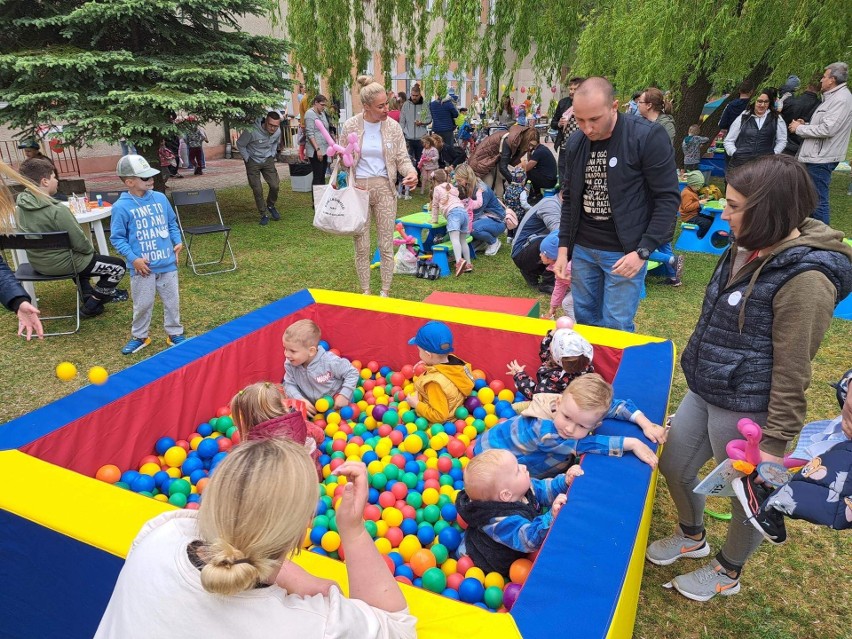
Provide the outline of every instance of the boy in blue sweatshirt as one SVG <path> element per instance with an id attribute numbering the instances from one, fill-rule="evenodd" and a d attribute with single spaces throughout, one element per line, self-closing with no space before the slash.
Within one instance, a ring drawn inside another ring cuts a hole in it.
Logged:
<path id="1" fill-rule="evenodd" d="M 592 435 L 592 431 L 607 417 L 633 421 L 639 412 L 629 400 L 614 402 L 612 386 L 595 372 L 573 379 L 561 396 L 545 393 L 535 395 L 531 406 L 522 414 L 495 425 L 479 437 L 474 446 L 474 456 L 488 449 L 505 449 L 512 453 L 529 471 L 531 476 L 540 478 L 567 471 L 576 454 L 591 453 L 621 457 L 625 451 L 631 452 L 652 468 L 657 466 L 657 455 L 639 439 L 631 437 Z M 646 419 L 650 427 L 642 429 L 647 437 L 657 436 L 656 441 L 665 440 L 658 436 L 663 429 Z"/>
<path id="2" fill-rule="evenodd" d="M 153 177 L 161 171 L 151 167 L 143 157 L 138 155 L 126 155 L 119 160 L 116 172 L 128 188 L 112 206 L 111 243 L 126 260 L 131 276 L 131 294 L 133 302 L 133 318 L 130 341 L 123 347 L 122 354 L 128 355 L 137 352 L 151 343 L 149 331 L 155 297 L 158 292 L 164 307 L 164 324 L 168 345 L 176 345 L 186 340 L 180 318 L 177 260 L 183 245 L 175 213 L 165 195 L 153 190 Z"/>

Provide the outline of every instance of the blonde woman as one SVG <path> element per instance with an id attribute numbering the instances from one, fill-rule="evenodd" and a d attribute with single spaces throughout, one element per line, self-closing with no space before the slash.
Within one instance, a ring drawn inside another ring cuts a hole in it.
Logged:
<path id="1" fill-rule="evenodd" d="M 33 332 L 43 340 L 43 328 L 39 316 L 40 311 L 31 304 L 31 298 L 15 277 L 0 253 L 0 304 L 16 314 L 19 322 L 18 335 L 25 336 L 27 340 L 31 340 Z M 15 205 L 13 195 L 4 183 L 0 180 L 0 235 L 11 235 L 15 233 L 15 227 L 13 223 L 15 212 Z M 0 162 L 0 174 L 15 181 L 22 183 L 35 196 L 41 199 L 46 197 L 30 183 L 4 163 Z"/>
<path id="2" fill-rule="evenodd" d="M 361 87 L 359 95 L 363 106 L 363 112 L 348 119 L 343 125 L 341 137 L 345 141 L 350 133 L 358 134 L 360 153 L 355 157 L 354 172 L 356 186 L 369 191 L 369 206 L 371 217 L 375 219 L 381 263 L 381 297 L 389 296 L 394 267 L 393 250 L 393 235 L 396 217 L 397 193 L 395 185 L 398 174 L 404 177 L 402 181 L 403 186 L 411 188 L 417 186 L 417 172 L 409 157 L 404 136 L 400 125 L 388 117 L 388 98 L 384 87 L 369 76 L 359 76 L 357 82 Z M 370 219 L 364 233 L 355 236 L 355 265 L 363 294 L 370 294 Z"/>
<path id="3" fill-rule="evenodd" d="M 306 593 L 289 576 L 282 578 L 281 566 L 293 565 L 287 560 L 299 550 L 315 509 L 318 492 L 313 464 L 303 446 L 282 437 L 241 443 L 220 463 L 205 490 L 200 510 L 172 510 L 149 521 L 135 539 L 97 632 L 96 638 L 140 636 L 203 636 L 213 638 L 287 636 L 309 638 L 340 636 L 382 639 L 415 638 L 415 618 L 409 615 L 402 593 L 369 535 L 365 533 L 362 515 L 369 491 L 365 466 L 361 463 L 345 462 L 334 473 L 348 478 L 335 516 L 347 564 L 350 598 L 345 597 L 334 584 L 326 594 Z"/>

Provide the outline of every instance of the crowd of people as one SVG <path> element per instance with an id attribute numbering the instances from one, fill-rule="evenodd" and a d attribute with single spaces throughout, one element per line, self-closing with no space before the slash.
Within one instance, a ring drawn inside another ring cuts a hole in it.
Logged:
<path id="1" fill-rule="evenodd" d="M 613 399 L 611 386 L 594 373 L 592 346 L 569 327 L 550 332 L 542 342 L 541 364 L 534 377 L 513 361 L 508 370 L 530 401 L 517 417 L 497 425 L 478 439 L 458 506 L 469 526 L 463 548 L 484 568 L 505 573 L 513 559 L 537 550 L 564 501 L 565 490 L 583 474 L 568 461 L 573 453 L 632 454 L 654 467 L 658 458 L 640 438 L 601 438 L 591 433 L 605 416 L 633 421 L 649 441 L 666 444 L 659 462 L 678 515 L 674 534 L 649 544 L 645 557 L 658 566 L 711 555 L 704 524 L 704 496 L 693 492 L 706 461 L 723 462 L 742 418 L 761 424 L 760 461 L 779 463 L 804 424 L 811 367 L 838 301 L 852 293 L 852 249 L 829 223 L 828 180 L 846 151 L 852 127 L 852 102 L 845 63 L 828 64 L 819 82 L 797 97 L 795 82 L 754 92 L 745 84 L 720 119 L 728 160 L 723 218 L 731 227 L 731 241 L 708 282 L 699 319 L 680 360 L 688 388 L 667 429 L 651 423 L 631 401 Z M 702 224 L 700 189 L 705 179 L 694 162 L 709 139 L 692 125 L 683 140 L 686 186 L 679 190 L 675 127 L 666 96 L 655 86 L 636 93 L 623 113 L 611 83 L 603 77 L 573 78 L 554 115 L 558 160 L 532 127 L 515 124 L 484 139 L 466 162 L 452 163 L 457 111 L 452 98 L 438 96 L 427 106 L 417 84 L 403 101 L 366 75 L 358 78 L 362 111 L 340 124 L 340 137 L 356 134 L 360 144 L 352 169 L 356 186 L 369 192 L 369 226 L 354 238 L 355 265 L 361 291 L 370 295 L 370 225 L 376 224 L 380 258 L 380 296 L 390 296 L 398 189 L 430 184 L 433 220 L 444 214 L 459 276 L 472 271 L 467 235 L 484 245 L 487 257 L 498 252 L 503 234 L 512 226 L 511 257 L 527 284 L 552 295 L 549 316 L 564 312 L 581 324 L 633 332 L 648 259 L 663 254 L 669 283 L 680 285 L 683 263 L 670 250 L 677 218 Z M 150 522 L 135 541 L 99 630 L 102 636 L 117 636 L 143 623 L 172 635 L 177 626 L 159 627 L 148 612 L 164 601 L 193 633 L 226 618 L 247 628 L 271 623 L 308 628 L 320 623 L 364 629 L 359 636 L 414 637 L 414 621 L 396 584 L 362 526 L 368 488 L 365 467 L 348 461 L 334 472 L 348 479 L 336 518 L 348 564 L 350 596 L 299 572 L 288 560 L 301 542 L 315 502 L 316 466 L 306 447 L 307 426 L 293 433 L 292 418 L 266 426 L 265 435 L 236 448 L 216 470 L 199 513 L 170 513 Z M 133 308 L 131 339 L 122 352 L 130 355 L 147 346 L 154 298 L 163 299 L 168 344 L 186 340 L 180 320 L 177 259 L 183 247 L 171 205 L 150 181 L 159 171 L 131 153 L 121 158 L 116 171 L 129 190 L 113 205 L 111 241 L 121 258 L 98 255 L 67 209 L 51 200 L 57 182 L 51 162 L 35 156 L 22 164 L 19 175 L 2 168 L 25 185 L 14 211 L 19 229 L 29 232 L 69 231 L 77 273 L 89 282 L 83 313 L 101 314 L 128 270 Z M 473 390 L 469 364 L 456 355 L 450 328 L 430 321 L 410 341 L 426 368 L 406 402 L 431 423 L 447 420 Z M 337 408 L 349 403 L 356 379 L 350 368 L 319 346 L 320 328 L 303 319 L 283 334 L 287 375 L 278 393 L 288 400 L 305 400 L 307 417 L 320 396 L 331 395 Z M 744 566 L 765 536 L 752 520 L 757 512 L 734 498 L 724 546 L 704 565 L 673 578 L 671 586 L 698 602 L 738 593 Z M 237 141 L 262 223 L 278 219 L 276 157 L 281 119 L 273 110 Z M 304 117 L 305 145 L 317 185 L 325 179 L 328 148 L 316 122 L 328 129 L 325 96 L 316 94 Z M 0 301 L 19 318 L 19 335 L 43 334 L 31 300 L 0 259 Z M 519 169 L 532 186 L 517 195 L 518 210 L 506 206 L 494 191 L 517 184 Z M 31 254 L 30 261 L 46 274 L 68 268 L 55 254 Z M 0 198 L 0 221 L 13 214 L 13 203 L 5 190 Z M 200 168 L 197 137 L 190 156 Z M 512 103 L 500 104 L 507 118 Z M 265 199 L 260 178 L 270 185 Z"/>

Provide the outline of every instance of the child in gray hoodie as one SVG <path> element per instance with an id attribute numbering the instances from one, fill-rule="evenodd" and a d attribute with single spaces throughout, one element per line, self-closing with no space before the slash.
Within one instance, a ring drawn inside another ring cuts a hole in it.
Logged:
<path id="1" fill-rule="evenodd" d="M 317 413 L 316 401 L 326 395 L 334 397 L 333 409 L 337 410 L 348 404 L 351 398 L 358 381 L 359 373 L 352 365 L 350 361 L 327 351 L 319 345 L 321 332 L 316 323 L 307 319 L 294 322 L 286 329 L 282 339 L 285 352 L 285 376 L 283 381 L 286 393 L 288 398 L 305 400 L 309 416 L 313 417 Z"/>

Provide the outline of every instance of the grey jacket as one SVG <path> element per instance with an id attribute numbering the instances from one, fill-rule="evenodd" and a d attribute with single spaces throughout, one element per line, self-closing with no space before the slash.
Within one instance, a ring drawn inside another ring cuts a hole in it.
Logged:
<path id="1" fill-rule="evenodd" d="M 315 153 L 314 144 L 321 155 L 326 155 L 328 148 L 328 144 L 325 138 L 316 126 L 316 121 L 321 120 L 327 132 L 330 124 L 325 113 L 319 114 L 311 107 L 305 114 L 305 131 L 307 139 L 305 149 L 307 157 L 314 157 Z"/>
<path id="2" fill-rule="evenodd" d="M 275 133 L 270 134 L 263 128 L 264 118 L 258 118 L 252 128 L 244 131 L 237 141 L 236 145 L 238 151 L 245 162 L 251 161 L 263 164 L 267 159 L 276 157 L 277 149 L 281 136 L 281 132 L 280 127 Z"/>
<path id="3" fill-rule="evenodd" d="M 427 125 L 432 123 L 432 118 L 428 103 L 422 100 L 420 104 L 415 104 L 409 99 L 403 105 L 400 114 L 400 125 L 403 131 L 404 137 L 408 140 L 418 140 L 427 134 Z M 422 124 L 419 126 L 414 123 L 419 120 Z"/>
<path id="4" fill-rule="evenodd" d="M 803 139 L 797 158 L 802 163 L 824 164 L 844 161 L 852 129 L 852 96 L 845 82 L 823 94 L 823 101 L 814 112 L 809 123 L 799 126 L 796 130 L 796 134 Z"/>
<path id="5" fill-rule="evenodd" d="M 287 397 L 294 399 L 301 399 L 313 403 L 325 395 L 333 396 L 339 393 L 350 400 L 359 378 L 359 373 L 352 365 L 350 361 L 325 350 L 322 346 L 318 346 L 318 353 L 308 365 L 294 366 L 285 361 L 285 376 L 283 381 Z"/>

